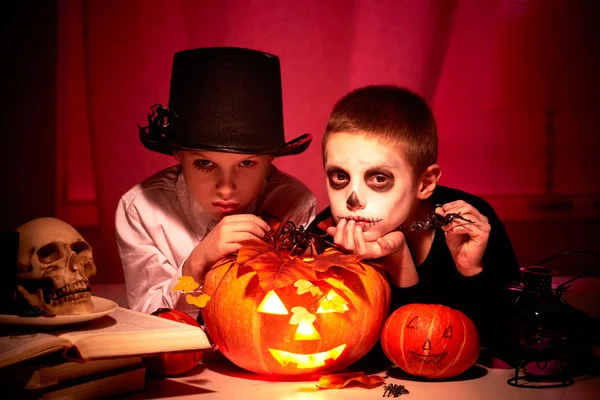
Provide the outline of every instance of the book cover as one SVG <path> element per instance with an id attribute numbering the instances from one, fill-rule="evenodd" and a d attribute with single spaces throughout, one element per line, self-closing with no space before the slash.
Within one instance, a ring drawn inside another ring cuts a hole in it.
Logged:
<path id="1" fill-rule="evenodd" d="M 2 391 L 11 398 L 30 399 L 57 400 L 73 399 L 82 400 L 89 400 L 113 398 L 125 394 L 145 389 L 146 385 L 145 375 L 146 373 L 146 367 L 143 363 L 110 371 L 106 373 L 95 374 L 86 378 L 55 385 L 40 389 L 10 388 Z"/>
<path id="2" fill-rule="evenodd" d="M 0 385 L 30 389 L 38 389 L 90 376 L 96 374 L 103 373 L 126 367 L 143 363 L 143 358 L 138 356 L 91 360 L 84 362 L 67 361 L 58 354 L 53 354 L 49 356 L 34 359 L 8 366 L 0 369 Z"/>

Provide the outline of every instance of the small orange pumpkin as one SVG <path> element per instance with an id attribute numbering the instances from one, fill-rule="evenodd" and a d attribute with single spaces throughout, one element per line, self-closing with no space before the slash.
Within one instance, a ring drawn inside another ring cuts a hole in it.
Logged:
<path id="1" fill-rule="evenodd" d="M 175 352 L 163 353 L 155 356 L 143 357 L 151 374 L 157 376 L 170 376 L 183 374 L 196 366 L 202 358 L 203 352 L 199 351 L 183 351 L 179 352 Z M 196 320 L 184 312 L 179 310 L 166 308 L 161 308 L 152 313 L 152 315 L 193 326 L 200 327 Z"/>
<path id="2" fill-rule="evenodd" d="M 216 263 L 206 274 L 201 298 L 188 298 L 188 302 L 202 306 L 202 315 L 209 335 L 225 357 L 242 368 L 259 374 L 277 376 L 303 376 L 339 370 L 353 363 L 366 354 L 377 342 L 382 325 L 389 312 L 390 288 L 384 273 L 378 268 L 361 262 L 356 255 L 346 254 L 329 247 L 323 254 L 296 255 L 293 250 L 262 241 L 246 241 L 237 255 L 231 255 Z M 287 238 L 294 244 L 298 231 L 292 230 Z"/>
<path id="3" fill-rule="evenodd" d="M 462 373 L 472 366 L 478 358 L 480 351 L 480 344 L 478 332 L 474 324 L 466 315 L 459 311 L 442 305 L 416 304 L 409 304 L 395 310 L 385 322 L 381 335 L 381 342 L 382 348 L 387 357 L 400 368 L 407 373 L 432 379 L 440 379 L 453 377 Z"/>

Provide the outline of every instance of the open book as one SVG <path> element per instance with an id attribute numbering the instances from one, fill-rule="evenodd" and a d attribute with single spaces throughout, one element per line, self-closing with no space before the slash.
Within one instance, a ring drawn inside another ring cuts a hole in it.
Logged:
<path id="1" fill-rule="evenodd" d="M 60 351 L 65 358 L 75 361 L 84 361 L 95 359 L 157 354 L 167 352 L 212 349 L 207 337 L 200 328 L 119 307 L 109 315 L 85 323 L 42 331 L 10 326 L 3 326 L 0 342 L 0 367 L 54 352 Z"/>

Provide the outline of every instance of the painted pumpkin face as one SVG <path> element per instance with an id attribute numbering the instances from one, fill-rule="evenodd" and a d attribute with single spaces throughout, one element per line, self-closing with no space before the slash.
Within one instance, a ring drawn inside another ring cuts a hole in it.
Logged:
<path id="1" fill-rule="evenodd" d="M 478 358 L 480 351 L 479 335 L 473 322 L 460 311 L 441 305 L 410 304 L 395 310 L 385 323 L 381 335 L 381 342 L 383 350 L 387 357 L 400 368 L 410 374 L 435 379 L 449 378 L 460 374 L 472 366 Z"/>
<path id="2" fill-rule="evenodd" d="M 261 374 L 272 375 L 307 375 L 338 370 L 351 364 L 367 353 L 376 343 L 390 305 L 390 289 L 384 274 L 376 268 L 357 261 L 355 256 L 346 255 L 333 250 L 310 259 L 295 257 L 285 251 L 274 249 L 265 243 L 256 241 L 242 249 L 237 257 L 227 258 L 219 262 L 207 273 L 203 291 L 210 298 L 203 309 L 202 313 L 209 335 L 225 357 L 242 368 Z M 248 257 L 244 250 L 256 251 L 255 245 L 259 247 L 258 256 Z M 323 259 L 336 260 L 328 267 Z"/>

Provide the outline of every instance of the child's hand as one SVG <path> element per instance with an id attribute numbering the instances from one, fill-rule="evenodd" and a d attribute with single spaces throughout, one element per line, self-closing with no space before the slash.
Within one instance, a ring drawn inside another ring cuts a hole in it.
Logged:
<path id="1" fill-rule="evenodd" d="M 228 254 L 238 251 L 242 246 L 240 242 L 252 239 L 262 239 L 270 229 L 269 225 L 262 219 L 252 214 L 238 214 L 224 217 L 206 237 L 195 247 L 186 261 L 186 265 L 189 264 L 189 270 L 184 266 L 184 275 L 190 275 L 197 279 L 203 277 L 205 269 L 209 267 Z"/>
<path id="2" fill-rule="evenodd" d="M 396 231 L 391 232 L 376 240 L 367 242 L 364 238 L 362 228 L 352 220 L 341 219 L 338 223 L 336 227 L 331 227 L 327 228 L 327 233 L 332 236 L 336 245 L 359 255 L 363 259 L 374 259 L 383 257 L 395 252 L 403 246 L 405 242 L 405 238 L 402 232 Z"/>
<path id="3" fill-rule="evenodd" d="M 479 212 L 471 205 L 461 200 L 445 204 L 441 207 L 436 208 L 436 212 L 443 216 L 449 213 L 460 213 L 461 216 L 473 222 L 468 222 L 458 218 L 454 219 L 451 223 L 442 227 L 445 232 L 447 244 L 454 260 L 460 273 L 465 276 L 472 276 L 481 272 L 483 268 L 483 257 L 488 241 L 491 228 L 487 218 Z"/>

